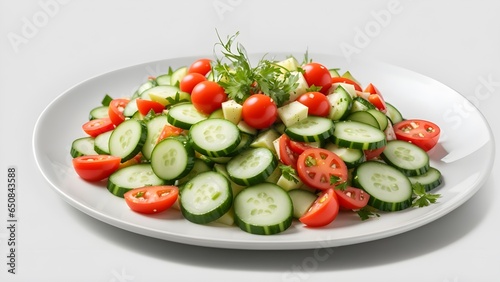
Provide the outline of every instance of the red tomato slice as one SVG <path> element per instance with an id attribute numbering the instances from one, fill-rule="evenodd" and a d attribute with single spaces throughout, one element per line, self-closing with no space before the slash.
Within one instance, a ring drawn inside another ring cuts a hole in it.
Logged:
<path id="1" fill-rule="evenodd" d="M 83 179 L 89 181 L 98 181 L 102 180 L 106 178 L 119 168 L 121 162 L 121 158 L 119 157 L 108 155 L 89 155 L 85 156 L 82 156 L 72 159 L 73 166 L 77 174 Z"/>
<path id="2" fill-rule="evenodd" d="M 93 137 L 95 137 L 103 133 L 114 129 L 114 125 L 111 120 L 110 118 L 99 118 L 97 119 L 91 120 L 87 122 L 82 125 L 82 129 L 89 135 Z"/>
<path id="3" fill-rule="evenodd" d="M 366 206 L 369 201 L 370 195 L 363 190 L 359 188 L 349 186 L 344 189 L 335 189 L 335 193 L 336 193 L 339 204 L 341 208 L 352 210 L 360 209 Z"/>
<path id="4" fill-rule="evenodd" d="M 366 92 L 372 94 L 378 94 L 382 96 L 379 90 L 371 83 L 365 88 L 364 92 Z"/>
<path id="5" fill-rule="evenodd" d="M 355 90 L 360 91 L 362 91 L 362 89 L 360 85 L 356 82 L 350 79 L 343 77 L 332 77 L 332 84 L 337 83 L 345 83 L 350 84 L 354 86 Z"/>
<path id="6" fill-rule="evenodd" d="M 339 206 L 336 193 L 335 194 L 334 189 L 328 189 L 323 191 L 317 199 L 303 216 L 299 218 L 299 221 L 306 225 L 310 227 L 321 227 L 330 224 L 337 216 L 339 212 Z"/>
<path id="7" fill-rule="evenodd" d="M 426 120 L 418 119 L 407 119 L 409 120 L 404 120 L 394 125 L 394 131 L 397 139 L 402 140 L 413 143 L 421 148 L 426 151 L 428 151 L 434 147 L 437 143 L 439 139 L 440 135 L 440 127 L 434 123 Z"/>
<path id="8" fill-rule="evenodd" d="M 179 190 L 176 186 L 161 185 L 159 186 L 147 186 L 140 188 L 136 188 L 129 191 L 124 194 L 124 198 L 126 203 L 133 211 L 146 214 L 158 213 L 166 210 L 174 204 L 178 198 Z"/>
<path id="9" fill-rule="evenodd" d="M 372 104 L 379 110 L 384 113 L 386 113 L 387 109 L 386 103 L 385 102 L 381 95 L 377 94 L 370 94 L 368 97 L 368 101 Z"/>
<path id="10" fill-rule="evenodd" d="M 366 160 L 371 160 L 376 158 L 384 151 L 385 147 L 385 146 L 379 148 L 371 150 L 365 150 L 363 151 L 365 155 Z"/>
<path id="11" fill-rule="evenodd" d="M 295 153 L 299 155 L 305 151 L 306 149 L 313 148 L 313 147 L 304 142 L 297 141 L 293 140 L 290 139 L 289 144 L 290 149 Z"/>
<path id="12" fill-rule="evenodd" d="M 166 124 L 168 125 L 165 125 L 160 134 L 158 138 L 157 143 L 164 139 L 168 137 L 181 135 L 184 130 L 180 128 L 176 127 L 172 125 Z"/>
<path id="13" fill-rule="evenodd" d="M 291 142 L 290 138 L 285 134 L 282 134 L 279 140 L 279 156 L 280 160 L 283 164 L 288 165 L 294 168 L 296 168 L 297 164 L 297 161 L 299 154 L 293 151 L 290 146 Z"/>
<path id="14" fill-rule="evenodd" d="M 116 98 L 118 99 L 113 99 L 110 103 L 108 109 L 108 113 L 109 117 L 115 126 L 119 125 L 119 124 L 125 120 L 125 117 L 123 113 L 125 106 L 129 103 L 130 99 L 120 98 Z"/>
<path id="15" fill-rule="evenodd" d="M 303 182 L 311 187 L 322 190 L 333 188 L 338 185 L 347 181 L 348 175 L 348 170 L 346 165 L 340 157 L 331 151 L 321 148 L 311 148 L 306 150 L 301 154 L 299 156 L 297 162 L 297 171 L 300 178 Z"/>
<path id="16" fill-rule="evenodd" d="M 165 109 L 164 105 L 158 102 L 150 100 L 146 100 L 141 98 L 138 98 L 134 100 L 136 101 L 138 110 L 141 115 L 145 116 L 152 110 L 156 113 L 160 113 Z"/>

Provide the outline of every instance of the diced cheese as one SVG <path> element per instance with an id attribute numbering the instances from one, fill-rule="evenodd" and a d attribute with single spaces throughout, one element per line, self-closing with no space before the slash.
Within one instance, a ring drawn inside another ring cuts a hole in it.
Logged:
<path id="1" fill-rule="evenodd" d="M 297 71 L 293 71 L 292 74 L 293 75 L 298 75 L 298 77 L 297 84 L 298 84 L 296 89 L 289 93 L 290 94 L 289 101 L 290 102 L 295 101 L 298 97 L 307 92 L 307 90 L 309 87 L 309 86 L 305 78 L 302 73 Z"/>
<path id="2" fill-rule="evenodd" d="M 256 138 L 250 145 L 252 147 L 262 147 L 266 148 L 270 150 L 275 154 L 276 154 L 275 147 L 274 149 L 273 141 L 277 139 L 279 135 L 276 131 L 272 129 L 269 129 L 265 131 L 260 133 L 259 134 Z"/>
<path id="3" fill-rule="evenodd" d="M 296 71 L 299 65 L 299 63 L 294 57 L 290 57 L 277 63 L 277 65 L 279 65 L 283 67 L 289 71 Z"/>
<path id="4" fill-rule="evenodd" d="M 279 108 L 278 109 L 278 114 L 280 118 L 280 119 L 287 127 L 292 125 L 293 124 L 306 118 L 307 118 L 308 114 L 308 107 L 297 101 L 294 101 Z"/>
<path id="5" fill-rule="evenodd" d="M 277 182 L 276 181 L 277 185 L 284 189 L 285 191 L 289 191 L 295 189 L 299 189 L 303 184 L 298 178 L 296 183 L 295 181 L 286 179 L 283 175 L 281 175 Z"/>
<path id="6" fill-rule="evenodd" d="M 225 119 L 230 121 L 234 124 L 236 125 L 241 121 L 242 111 L 242 105 L 233 100 L 227 100 L 220 105 L 222 105 L 222 109 L 223 115 Z"/>

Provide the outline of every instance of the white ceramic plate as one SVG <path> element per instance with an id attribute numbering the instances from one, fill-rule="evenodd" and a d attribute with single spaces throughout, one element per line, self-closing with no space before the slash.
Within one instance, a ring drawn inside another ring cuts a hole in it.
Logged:
<path id="1" fill-rule="evenodd" d="M 387 101 L 399 108 L 405 118 L 419 118 L 431 120 L 442 128 L 442 136 L 438 145 L 430 152 L 432 165 L 442 172 L 444 184 L 434 192 L 442 194 L 439 203 L 423 208 L 411 208 L 400 212 L 384 213 L 379 217 L 362 222 L 355 214 L 342 214 L 329 226 L 316 229 L 307 229 L 298 222 L 283 233 L 270 236 L 261 236 L 249 234 L 236 227 L 220 225 L 197 225 L 186 221 L 176 209 L 149 217 L 132 212 L 121 198 L 116 197 L 109 193 L 104 184 L 95 184 L 82 181 L 75 173 L 71 165 L 70 148 L 72 140 L 85 136 L 80 126 L 86 121 L 90 109 L 99 105 L 106 92 L 113 97 L 130 96 L 149 75 L 158 75 L 166 72 L 168 66 L 177 67 L 190 64 L 196 57 L 180 58 L 141 64 L 110 72 L 87 80 L 66 91 L 48 105 L 39 118 L 34 130 L 33 147 L 36 161 L 42 174 L 58 194 L 71 205 L 94 218 L 123 229 L 156 238 L 193 245 L 235 249 L 303 249 L 346 245 L 370 241 L 391 236 L 414 229 L 437 219 L 452 211 L 473 196 L 483 184 L 490 173 L 494 155 L 494 144 L 491 131 L 486 121 L 476 108 L 457 92 L 430 78 L 402 68 L 374 62 L 346 62 L 343 58 L 317 54 L 309 57 L 330 67 L 339 67 L 343 70 L 349 70 L 364 86 L 371 82 L 381 90 Z M 260 54 L 252 58 L 261 58 Z"/>

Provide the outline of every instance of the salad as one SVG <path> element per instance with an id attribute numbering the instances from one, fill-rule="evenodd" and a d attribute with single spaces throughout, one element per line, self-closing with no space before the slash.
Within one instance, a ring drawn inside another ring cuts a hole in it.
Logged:
<path id="1" fill-rule="evenodd" d="M 185 219 L 196 224 L 216 222 L 237 226 L 247 233 L 269 235 L 286 231 L 294 222 L 315 228 L 332 224 L 340 212 L 356 212 L 362 221 L 384 213 L 435 204 L 440 196 L 431 191 L 442 184 L 442 176 L 439 170 L 431 166 L 428 153 L 439 141 L 440 127 L 430 120 L 405 118 L 373 83 L 364 86 L 349 72 L 327 66 L 308 58 L 307 51 L 301 63 L 293 56 L 279 60 L 263 58 L 253 65 L 242 45 L 235 42 L 238 33 L 224 41 L 220 37 L 214 58 L 202 58 L 158 76 L 149 78 L 129 97 L 111 97 L 106 94 L 99 105 L 89 111 L 89 118 L 81 124 L 85 136 L 73 140 L 70 153 L 75 171 L 83 180 L 92 182 L 105 181 L 110 194 L 122 198 L 131 211 L 145 214 L 180 211 Z"/>

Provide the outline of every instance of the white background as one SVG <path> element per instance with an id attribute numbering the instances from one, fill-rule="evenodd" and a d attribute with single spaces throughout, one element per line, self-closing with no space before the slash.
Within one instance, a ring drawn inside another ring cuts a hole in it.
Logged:
<path id="1" fill-rule="evenodd" d="M 32 134 L 37 118 L 50 101 L 75 84 L 99 74 L 135 64 L 174 57 L 210 54 L 217 39 L 215 29 L 224 36 L 240 32 L 239 40 L 250 52 L 314 52 L 348 56 L 353 59 L 369 58 L 397 65 L 426 75 L 446 84 L 471 100 L 488 120 L 495 135 L 499 135 L 500 75 L 500 22 L 498 1 L 389 1 L 252 1 L 248 0 L 168 1 L 59 1 L 51 0 L 29 1 L 1 1 L 0 6 L 0 163 L 0 183 L 6 183 L 6 168 L 12 164 L 18 168 L 18 260 L 16 276 L 7 273 L 7 231 L 2 223 L 0 231 L 0 281 L 165 281 L 169 280 L 192 281 L 196 275 L 210 281 L 434 281 L 439 282 L 498 281 L 500 274 L 498 265 L 500 246 L 498 223 L 499 206 L 498 176 L 492 175 L 474 197 L 453 212 L 434 222 L 410 232 L 373 242 L 336 248 L 327 260 L 308 265 L 316 250 L 282 251 L 244 251 L 215 249 L 178 244 L 137 235 L 105 224 L 78 211 L 61 199 L 44 180 L 34 161 L 32 149 Z M 6 184 L 0 184 L 0 219 L 6 219 Z M 484 79 L 492 81 L 488 91 L 476 92 Z M 355 53 L 345 54 L 346 45 Z M 410 91 L 401 95 L 419 95 Z M 493 172 L 500 168 L 496 162 Z"/>

